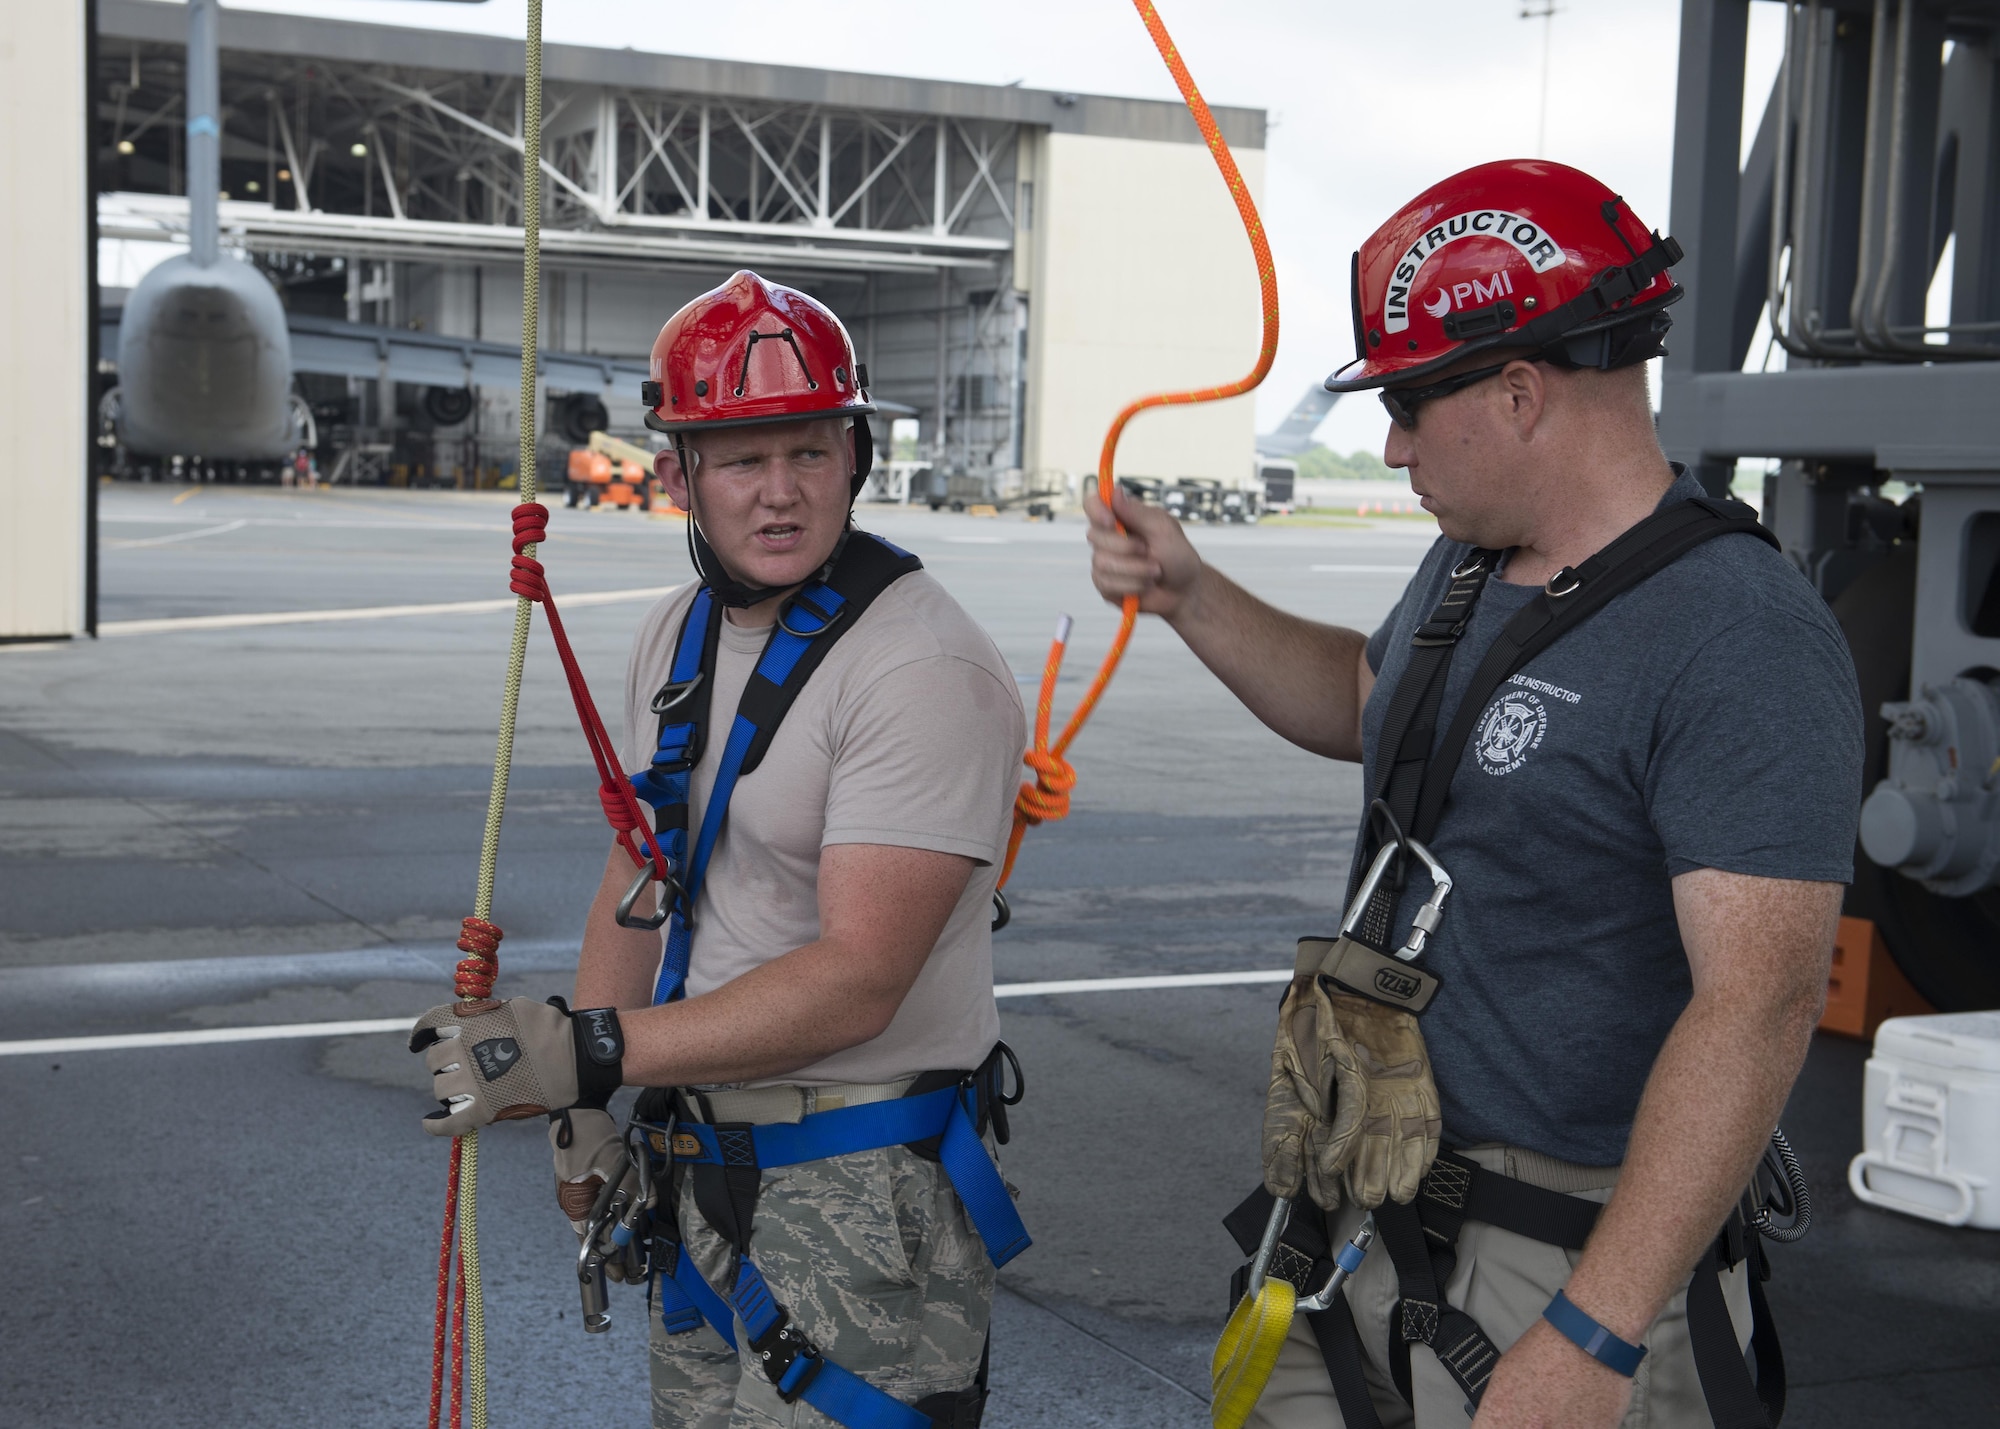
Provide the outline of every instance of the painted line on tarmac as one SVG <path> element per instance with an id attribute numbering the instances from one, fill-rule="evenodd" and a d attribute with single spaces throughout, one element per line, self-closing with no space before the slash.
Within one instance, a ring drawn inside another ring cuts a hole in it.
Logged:
<path id="1" fill-rule="evenodd" d="M 0 1042 L 0 1057 L 179 1047 L 407 1032 L 415 1016 L 389 1018 L 181 1030 Z M 1292 970 L 1263 969 L 1228 972 L 1137 976 L 999 984 L 994 989 L 997 998 L 1284 983 L 1293 978 Z"/>
<path id="2" fill-rule="evenodd" d="M 431 615 L 486 613 L 515 609 L 518 597 L 435 603 L 160 618 L 101 622 L 97 630 L 100 638 L 195 631 L 366 620 Z M 680 587 L 666 586 L 562 595 L 558 602 L 559 608 L 575 608 L 645 600 L 659 600 Z"/>
<path id="3" fill-rule="evenodd" d="M 208 527 L 154 537 L 131 539 L 107 539 L 105 544 L 111 547 L 125 549 L 162 546 L 209 536 L 227 533 L 242 529 L 250 523 L 246 520 L 239 519 Z"/>

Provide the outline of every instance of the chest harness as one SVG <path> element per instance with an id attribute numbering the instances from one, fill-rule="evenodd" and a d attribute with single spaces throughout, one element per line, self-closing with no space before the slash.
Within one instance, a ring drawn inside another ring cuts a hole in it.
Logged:
<path id="1" fill-rule="evenodd" d="M 1480 713 L 1502 682 L 1592 613 L 1710 538 L 1741 533 L 1778 543 L 1741 502 L 1698 497 L 1659 510 L 1578 566 L 1561 570 L 1504 627 L 1476 668 L 1442 739 L 1437 734 L 1441 703 L 1454 651 L 1503 553 L 1475 548 L 1459 563 L 1438 606 L 1413 634 L 1408 664 L 1392 693 L 1381 733 L 1373 798 L 1350 885 L 1351 909 L 1339 939 L 1302 939 L 1322 950 L 1342 989 L 1420 1013 L 1439 990 L 1439 979 L 1417 962 L 1396 962 L 1405 978 L 1349 980 L 1340 971 L 1383 964 L 1410 858 L 1436 833 L 1452 778 Z M 1446 1301 L 1443 1292 L 1456 1267 L 1458 1237 L 1466 1222 L 1480 1222 L 1574 1252 L 1584 1249 L 1600 1205 L 1488 1170 L 1444 1148 L 1409 1206 L 1386 1202 L 1373 1212 L 1377 1231 L 1400 1282 L 1387 1356 L 1397 1391 L 1410 1402 L 1410 1347 L 1428 1346 L 1465 1396 L 1471 1415 L 1502 1352 L 1472 1318 Z M 1738 1209 L 1697 1265 L 1687 1295 L 1687 1323 L 1699 1380 L 1716 1429 L 1770 1429 L 1782 1416 L 1786 1388 L 1782 1354 L 1761 1285 L 1770 1272 L 1757 1235 L 1794 1239 L 1762 1205 Z M 1306 1311 L 1348 1429 L 1382 1429 L 1365 1381 L 1360 1333 L 1344 1296 L 1320 1296 L 1325 1308 Z M 1292 1215 L 1269 1272 L 1293 1282 L 1301 1301 L 1330 1282 L 1341 1246 L 1331 1241 L 1325 1217 Z M 1746 1202 L 1776 1194 L 1798 1233 L 1807 1213 L 1798 1179 L 1777 1177 L 1793 1163 L 1780 1131 Z M 1718 1272 L 1750 1260 L 1755 1381 L 1737 1344 Z M 1224 1221 L 1246 1255 L 1257 1248 L 1272 1211 L 1273 1199 L 1261 1186 Z M 1233 1305 L 1249 1280 L 1247 1266 L 1232 1284 Z"/>
<path id="2" fill-rule="evenodd" d="M 682 1245 L 674 1211 L 677 1179 L 663 1193 L 651 1219 L 653 1286 L 664 1330 L 688 1334 L 705 1322 L 740 1355 L 733 1321 L 741 1319 L 758 1364 L 787 1404 L 802 1401 L 851 1429 L 972 1429 L 984 1404 L 985 1364 L 972 1388 L 906 1405 L 825 1357 L 774 1295 L 749 1255 L 761 1171 L 901 1144 L 942 1165 L 997 1268 L 1031 1243 L 982 1135 L 990 1125 L 999 1143 L 1009 1140 L 1005 1108 L 1021 1100 L 1020 1067 L 1001 1043 L 978 1069 L 925 1072 L 902 1098 L 808 1114 L 797 1123 L 715 1123 L 686 1114 L 698 1092 L 657 1087 L 641 1094 L 633 1119 L 652 1157 L 664 1166 L 688 1169 L 701 1215 L 736 1251 L 735 1278 L 721 1290 L 707 1283 Z M 705 749 L 724 604 L 706 584 L 695 596 L 679 631 L 667 681 L 651 702 L 661 724 L 650 766 L 630 779 L 638 796 L 653 807 L 658 841 L 670 869 L 657 914 L 639 917 L 632 909 L 655 870 L 647 867 L 619 907 L 621 925 L 667 929 L 653 1005 L 684 998 L 699 899 L 734 790 L 761 763 L 788 709 L 833 646 L 879 595 L 899 578 L 922 567 L 918 558 L 873 535 L 852 531 L 828 568 L 782 607 L 728 729 L 712 789 L 690 844 L 690 786 Z M 1007 1092 L 1003 1064 L 1014 1068 L 1014 1089 Z"/>

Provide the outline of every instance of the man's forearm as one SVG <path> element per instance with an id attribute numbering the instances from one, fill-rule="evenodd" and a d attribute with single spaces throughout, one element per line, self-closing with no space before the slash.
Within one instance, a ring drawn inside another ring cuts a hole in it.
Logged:
<path id="1" fill-rule="evenodd" d="M 907 987 L 900 980 L 869 976 L 869 964 L 837 939 L 823 938 L 762 965 L 701 996 L 621 1016 L 626 1042 L 624 1074 L 626 1084 L 648 1086 L 729 1083 L 787 1074 L 880 1035 L 892 1019 Z"/>
<path id="2" fill-rule="evenodd" d="M 1717 993 L 1692 1002 L 1673 1028 L 1653 1068 L 1635 1121 L 1623 1173 L 1567 1288 L 1573 1302 L 1621 1337 L 1636 1344 L 1708 1246 L 1745 1188 L 1804 1058 L 1818 1006 L 1817 998 L 1796 996 L 1779 1003 L 1733 999 Z"/>
<path id="3" fill-rule="evenodd" d="M 1196 585 L 1168 621 L 1193 652 L 1266 725 L 1293 744 L 1329 757 L 1356 761 L 1361 757 L 1357 673 L 1366 638 L 1354 630 L 1303 620 L 1263 602 L 1209 566 L 1203 567 Z"/>

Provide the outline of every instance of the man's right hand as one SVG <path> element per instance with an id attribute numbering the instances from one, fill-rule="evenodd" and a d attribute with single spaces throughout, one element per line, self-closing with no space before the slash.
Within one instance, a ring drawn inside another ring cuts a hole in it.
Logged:
<path id="1" fill-rule="evenodd" d="M 1098 592 L 1110 603 L 1119 604 L 1128 596 L 1137 595 L 1141 611 L 1171 618 L 1181 610 L 1194 589 L 1203 566 L 1178 519 L 1159 507 L 1150 506 L 1114 483 L 1112 506 L 1107 509 L 1098 497 L 1095 480 L 1085 487 L 1084 510 L 1089 522 L 1088 538 L 1093 550 L 1091 575 Z"/>

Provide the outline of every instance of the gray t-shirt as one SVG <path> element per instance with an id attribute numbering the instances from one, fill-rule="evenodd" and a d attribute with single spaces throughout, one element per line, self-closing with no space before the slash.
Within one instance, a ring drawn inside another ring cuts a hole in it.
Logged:
<path id="1" fill-rule="evenodd" d="M 925 965 L 884 1033 L 790 1073 L 748 1085 L 888 1082 L 928 1070 L 977 1067 L 999 1036 L 991 963 L 992 895 L 1006 844 L 1026 729 L 1018 687 L 991 639 L 926 571 L 898 579 L 847 629 L 800 692 L 756 771 L 738 782 L 697 905 L 687 993 L 696 998 L 819 937 L 818 874 L 822 849 L 833 844 L 870 844 L 937 851 L 973 858 L 977 866 Z M 696 590 L 689 584 L 657 603 L 642 622 L 628 667 L 623 755 L 628 770 L 647 766 L 660 723 L 649 702 L 668 674 L 677 635 Z M 712 732 L 727 727 L 771 631 L 724 622 L 712 679 L 711 733 L 691 780 L 689 823 L 698 830 L 726 741 Z"/>
<path id="2" fill-rule="evenodd" d="M 1620 1163 L 1648 1072 L 1692 990 L 1671 896 L 1671 878 L 1698 867 L 1782 879 L 1849 882 L 1862 780 L 1863 724 L 1852 659 L 1825 602 L 1779 553 L 1748 534 L 1713 538 L 1611 602 L 1536 656 L 1490 698 L 1460 759 L 1431 849 L 1457 884 L 1425 960 L 1443 985 L 1423 1019 L 1450 1143 L 1502 1142 L 1592 1166 Z M 1469 546 L 1439 539 L 1366 651 L 1378 679 L 1364 712 L 1365 789 L 1374 790 L 1381 728 L 1416 627 L 1432 613 Z M 1508 619 L 1540 589 L 1490 579 L 1451 664 L 1437 729 L 1442 737 L 1479 662 Z M 1398 945 L 1430 884 L 1418 871 L 1398 908 Z M 1682 473 L 1661 504 L 1701 494 Z"/>

